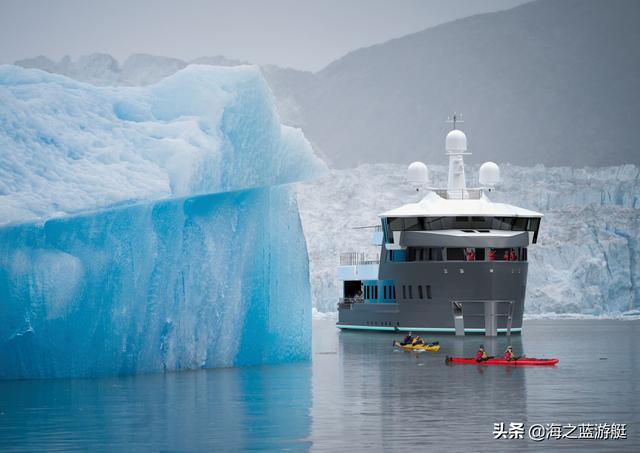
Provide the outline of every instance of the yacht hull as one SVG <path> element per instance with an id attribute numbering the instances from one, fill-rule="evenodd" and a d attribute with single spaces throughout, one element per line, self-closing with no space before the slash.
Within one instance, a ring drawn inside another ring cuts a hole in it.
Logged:
<path id="1" fill-rule="evenodd" d="M 404 331 L 468 334 L 472 333 L 487 334 L 517 333 L 521 332 L 527 277 L 527 262 L 491 261 L 464 262 L 450 261 L 446 262 L 386 262 L 380 264 L 379 281 L 389 280 L 394 282 L 396 297 L 395 301 L 371 303 L 365 302 L 340 304 L 337 327 L 344 329 Z"/>

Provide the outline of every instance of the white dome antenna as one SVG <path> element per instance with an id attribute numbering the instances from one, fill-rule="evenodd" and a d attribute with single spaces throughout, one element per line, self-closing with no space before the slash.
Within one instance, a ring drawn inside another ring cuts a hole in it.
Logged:
<path id="1" fill-rule="evenodd" d="M 409 165 L 407 172 L 407 178 L 410 183 L 415 187 L 418 192 L 421 188 L 426 186 L 428 182 L 428 169 L 426 165 L 422 162 L 414 162 Z"/>
<path id="2" fill-rule="evenodd" d="M 449 198 L 462 199 L 468 196 L 466 188 L 466 181 L 464 165 L 464 155 L 472 154 L 467 151 L 467 139 L 465 133 L 458 129 L 456 124 L 462 122 L 460 114 L 455 113 L 446 121 L 453 123 L 453 129 L 446 134 L 445 145 L 446 153 L 449 158 L 449 164 L 447 194 Z"/>
<path id="3" fill-rule="evenodd" d="M 490 161 L 482 164 L 479 170 L 479 180 L 480 184 L 488 187 L 492 188 L 499 183 L 500 179 L 500 167 L 495 163 Z"/>
<path id="4" fill-rule="evenodd" d="M 455 129 L 447 133 L 446 140 L 446 150 L 448 154 L 467 154 L 467 139 L 465 134 L 461 130 Z"/>

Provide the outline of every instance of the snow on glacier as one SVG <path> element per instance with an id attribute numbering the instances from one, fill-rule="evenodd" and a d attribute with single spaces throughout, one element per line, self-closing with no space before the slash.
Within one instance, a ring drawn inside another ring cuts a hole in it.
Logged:
<path id="1" fill-rule="evenodd" d="M 543 166 L 525 167 L 502 165 L 502 182 L 490 196 L 493 201 L 510 203 L 544 213 L 538 243 L 529 247 L 529 267 L 525 315 L 578 314 L 601 316 L 614 316 L 637 311 L 640 306 L 640 169 L 632 165 L 598 168 L 551 168 Z M 297 191 L 301 216 L 309 250 L 313 305 L 320 312 L 334 312 L 341 289 L 336 275 L 339 253 L 349 251 L 364 252 L 373 259 L 378 259 L 379 247 L 371 245 L 371 230 L 353 228 L 380 224 L 377 214 L 420 198 L 406 180 L 406 166 L 390 164 L 365 164 L 353 169 L 332 171 L 324 177 L 302 184 Z M 446 166 L 429 165 L 433 185 L 446 186 Z M 477 184 L 477 167 L 468 166 L 468 186 Z"/>
<path id="2" fill-rule="evenodd" d="M 309 176 L 322 165 L 311 157 L 310 146 L 299 130 L 282 126 L 274 112 L 274 100 L 258 68 L 249 66 L 226 68 L 192 65 L 154 85 L 143 87 L 97 87 L 45 72 L 6 65 L 0 67 L 0 148 L 2 152 L 0 170 L 0 224 L 32 220 L 136 201 L 219 192 L 284 183 Z"/>
<path id="3" fill-rule="evenodd" d="M 311 306 L 306 245 L 299 218 L 295 189 L 289 184 L 324 170 L 300 131 L 280 126 L 271 94 L 257 67 L 221 68 L 190 66 L 155 85 L 141 88 L 94 87 L 60 76 L 9 66 L 0 66 L 0 355 L 0 378 L 91 376 L 297 360 L 309 358 Z"/>

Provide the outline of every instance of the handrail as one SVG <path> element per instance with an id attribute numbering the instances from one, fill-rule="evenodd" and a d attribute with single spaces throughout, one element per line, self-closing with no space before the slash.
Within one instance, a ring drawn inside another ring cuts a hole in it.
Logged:
<path id="1" fill-rule="evenodd" d="M 340 254 L 340 266 L 349 266 L 366 265 L 379 264 L 379 259 L 371 258 L 366 256 L 364 252 L 346 252 Z"/>
<path id="2" fill-rule="evenodd" d="M 371 226 L 365 226 L 355 227 L 351 228 L 354 230 L 371 229 L 372 229 L 376 232 L 381 232 L 382 230 L 382 225 L 375 225 Z"/>
<path id="3" fill-rule="evenodd" d="M 364 298 L 360 297 L 361 298 L 355 298 L 351 297 L 353 298 L 339 298 L 339 303 L 364 303 Z"/>
<path id="4" fill-rule="evenodd" d="M 453 190 L 445 189 L 429 189 L 442 198 L 447 199 L 480 199 L 483 193 L 483 189 L 470 189 L 457 189 Z"/>
<path id="5" fill-rule="evenodd" d="M 340 309 L 344 309 L 349 310 L 351 309 L 353 304 L 360 303 L 364 303 L 364 299 L 362 298 L 340 298 L 337 305 L 339 310 Z"/>

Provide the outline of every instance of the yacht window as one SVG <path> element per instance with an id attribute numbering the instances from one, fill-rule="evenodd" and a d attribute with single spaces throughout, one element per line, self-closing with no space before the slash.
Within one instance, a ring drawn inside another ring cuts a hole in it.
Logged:
<path id="1" fill-rule="evenodd" d="M 397 262 L 404 262 L 406 257 L 406 251 L 404 250 L 391 250 L 390 253 L 391 253 L 391 257 L 390 261 Z"/>
<path id="2" fill-rule="evenodd" d="M 416 261 L 416 249 L 412 247 L 409 247 L 407 250 L 406 257 L 407 255 L 407 261 L 412 262 L 412 261 Z"/>
<path id="3" fill-rule="evenodd" d="M 402 287 L 402 291 L 403 299 L 404 299 L 408 298 L 406 296 L 406 285 L 403 285 Z"/>
<path id="4" fill-rule="evenodd" d="M 515 218 L 513 224 L 513 230 L 516 231 L 526 231 L 528 222 L 528 218 Z"/>
<path id="5" fill-rule="evenodd" d="M 511 226 L 509 222 L 508 223 L 509 218 L 499 217 L 494 217 L 492 221 L 492 229 L 503 230 L 511 230 Z"/>
<path id="6" fill-rule="evenodd" d="M 424 222 L 425 223 L 424 228 L 426 230 L 439 230 L 444 229 L 442 218 L 426 218 Z"/>
<path id="7" fill-rule="evenodd" d="M 434 261 L 442 261 L 443 259 L 442 248 L 440 247 L 436 247 L 434 248 L 430 248 L 429 251 L 429 260 Z"/>
<path id="8" fill-rule="evenodd" d="M 362 281 L 344 281 L 343 288 L 343 293 L 345 298 L 362 298 Z"/>
<path id="9" fill-rule="evenodd" d="M 411 217 L 404 219 L 404 230 L 407 231 L 418 231 L 422 230 L 422 228 L 421 223 L 419 218 Z"/>
<path id="10" fill-rule="evenodd" d="M 471 217 L 471 223 L 469 226 L 476 229 L 481 228 L 490 228 L 491 224 L 491 218 L 481 217 Z"/>
<path id="11" fill-rule="evenodd" d="M 423 299 L 424 298 L 423 295 L 423 290 L 422 285 L 418 285 L 418 293 L 419 299 Z"/>
<path id="12" fill-rule="evenodd" d="M 465 260 L 465 256 L 464 249 L 462 248 L 447 248 L 447 260 L 450 261 L 463 261 Z"/>
<path id="13" fill-rule="evenodd" d="M 534 232 L 533 240 L 532 241 L 533 243 L 537 243 L 538 232 L 540 223 L 540 218 L 530 218 L 529 221 L 528 230 Z"/>
<path id="14" fill-rule="evenodd" d="M 393 243 L 393 232 L 396 231 L 402 231 L 403 229 L 403 219 L 401 218 L 388 218 L 387 220 L 389 227 L 390 233 L 389 238 L 388 238 L 390 243 Z"/>

